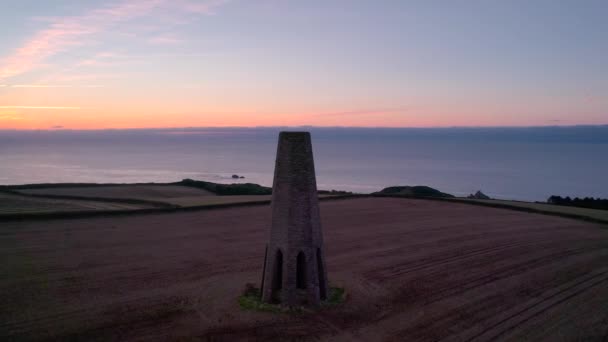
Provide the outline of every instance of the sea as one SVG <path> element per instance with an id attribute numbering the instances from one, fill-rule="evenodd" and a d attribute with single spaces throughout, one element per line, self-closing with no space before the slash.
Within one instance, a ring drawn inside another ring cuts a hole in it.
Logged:
<path id="1" fill-rule="evenodd" d="M 74 130 L 44 130 L 32 131 L 0 130 L 0 185 L 42 183 L 118 183 L 173 182 L 187 178 L 222 183 L 247 182 L 271 186 L 279 131 L 310 131 L 312 138 L 318 188 L 325 190 L 343 190 L 369 194 L 389 186 L 408 185 L 426 185 L 457 196 L 465 196 L 480 190 L 493 198 L 529 201 L 544 201 L 551 195 L 608 198 L 608 126 L 572 126 L 566 127 L 458 128 L 353 128 L 331 127 L 186 128 L 78 131 Z M 231 178 L 234 174 L 245 177 L 237 180 Z"/>

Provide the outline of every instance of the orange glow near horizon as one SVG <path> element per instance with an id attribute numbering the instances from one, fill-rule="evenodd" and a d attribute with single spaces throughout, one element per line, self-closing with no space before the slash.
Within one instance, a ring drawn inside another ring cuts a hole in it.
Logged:
<path id="1" fill-rule="evenodd" d="M 470 21 L 469 15 L 483 7 L 498 20 L 505 20 L 503 11 L 494 12 L 498 6 L 477 4 L 459 13 L 448 6 L 426 5 L 355 3 L 347 9 L 330 2 L 295 2 L 289 6 L 276 3 L 275 11 L 254 2 L 219 0 L 122 0 L 79 2 L 56 0 L 57 4 L 27 4 L 5 8 L 0 17 L 15 27 L 0 34 L 7 43 L 0 46 L 0 129 L 104 129 L 139 128 L 292 126 L 399 127 L 596 125 L 608 123 L 608 102 L 606 92 L 605 46 L 600 28 L 557 21 L 558 16 L 536 13 L 549 22 L 539 26 L 536 17 L 508 22 L 492 35 L 484 33 L 494 27 L 457 24 Z M 579 36 L 564 35 L 558 46 L 553 32 L 579 31 Z M 590 9 L 588 14 L 599 25 L 605 25 L 605 18 L 593 16 L 603 11 Z M 457 20 L 450 25 L 450 42 L 442 29 L 448 20 Z M 390 20 L 412 26 L 396 31 Z M 315 19 L 315 26 L 300 18 L 305 14 Z M 521 35 L 522 24 L 528 24 L 525 37 Z"/>
<path id="2" fill-rule="evenodd" d="M 289 98 L 279 102 L 269 94 L 242 96 L 235 94 L 222 93 L 211 88 L 180 91 L 161 91 L 157 89 L 127 89 L 123 86 L 98 88 L 60 87 L 50 87 L 15 88 L 7 87 L 0 89 L 0 129 L 115 129 L 138 128 L 290 126 L 398 127 L 507 126 L 532 126 L 590 124 L 606 124 L 604 117 L 593 113 L 600 112 L 601 103 L 582 103 L 574 102 L 569 106 L 536 101 L 521 105 L 516 102 L 506 104 L 480 103 L 475 106 L 466 104 L 458 99 L 444 99 L 441 104 L 422 99 L 408 99 L 409 106 L 387 105 L 378 106 L 355 100 L 350 105 L 345 101 L 313 101 L 309 104 Z M 551 120 L 554 117 L 563 118 L 577 112 L 586 117 L 586 121 Z M 199 91 L 203 94 L 212 94 L 207 97 L 196 95 Z M 536 113 L 552 113 L 548 115 L 540 115 Z"/>
<path id="3" fill-rule="evenodd" d="M 87 110 L 87 114 L 73 114 L 82 111 L 74 108 L 68 110 L 56 108 L 49 110 L 39 107 L 34 110 L 18 108 L 8 110 L 0 108 L 0 129 L 32 130 L 57 128 L 90 130 L 105 129 L 170 128 L 197 127 L 248 127 L 271 126 L 302 126 L 385 127 L 473 127 L 518 126 L 569 125 L 561 122 L 520 124 L 514 121 L 506 121 L 496 122 L 476 120 L 463 120 L 444 123 L 438 116 L 412 113 L 406 117 L 379 113 L 369 117 L 348 118 L 340 117 L 324 116 L 317 114 L 280 114 L 272 112 L 260 112 L 248 114 L 241 112 L 214 112 L 217 114 L 164 114 L 141 110 L 117 113 Z M 598 120 L 597 122 L 587 122 L 582 124 L 606 124 Z M 310 120 L 310 116 L 315 117 L 314 121 Z M 472 114 L 471 119 L 476 117 Z"/>

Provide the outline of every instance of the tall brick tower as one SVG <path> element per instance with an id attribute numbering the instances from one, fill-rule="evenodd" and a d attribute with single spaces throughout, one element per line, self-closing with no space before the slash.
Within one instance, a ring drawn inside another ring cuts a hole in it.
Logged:
<path id="1" fill-rule="evenodd" d="M 310 132 L 280 132 L 276 158 L 272 200 L 272 223 L 270 233 L 270 241 L 267 246 L 262 285 L 262 300 L 266 302 L 279 302 L 289 306 L 300 305 L 318 305 L 320 301 L 326 298 L 328 290 L 320 216 Z"/>

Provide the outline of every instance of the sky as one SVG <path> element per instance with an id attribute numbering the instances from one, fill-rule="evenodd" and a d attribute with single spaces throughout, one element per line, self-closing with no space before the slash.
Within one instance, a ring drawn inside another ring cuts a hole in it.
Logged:
<path id="1" fill-rule="evenodd" d="M 423 0 L 419 1 L 295 0 L 0 0 L 0 129 L 84 129 L 243 126 L 301 126 L 411 127 L 595 125 L 608 123 L 608 0 Z"/>

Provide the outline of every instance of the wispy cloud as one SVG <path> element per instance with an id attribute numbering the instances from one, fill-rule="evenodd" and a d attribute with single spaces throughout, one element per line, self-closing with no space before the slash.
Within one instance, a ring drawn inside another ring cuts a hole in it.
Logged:
<path id="1" fill-rule="evenodd" d="M 171 34 L 162 34 L 148 39 L 148 43 L 156 45 L 173 45 L 180 44 L 184 42 L 184 40 L 176 37 L 175 35 Z"/>
<path id="2" fill-rule="evenodd" d="M 17 85 L 10 85 L 7 87 L 18 88 L 98 88 L 105 87 L 102 85 L 64 85 L 42 84 L 19 84 Z"/>
<path id="3" fill-rule="evenodd" d="M 400 107 L 398 108 L 393 108 L 375 109 L 355 110 L 351 111 L 333 112 L 321 113 L 315 115 L 317 116 L 343 116 L 366 115 L 372 115 L 379 114 L 394 113 L 406 111 L 410 109 L 409 107 Z"/>
<path id="4" fill-rule="evenodd" d="M 216 14 L 215 10 L 216 8 L 229 2 L 229 0 L 221 0 L 201 1 L 179 0 L 173 0 L 173 4 L 188 12 L 201 14 L 212 15 Z"/>
<path id="5" fill-rule="evenodd" d="M 0 120 L 9 121 L 14 121 L 23 120 L 24 118 L 22 115 L 13 113 L 0 113 Z"/>
<path id="6" fill-rule="evenodd" d="M 38 32 L 15 51 L 12 55 L 0 60 L 0 80 L 12 77 L 26 72 L 44 63 L 45 60 L 72 47 L 83 44 L 84 40 L 110 29 L 121 23 L 152 14 L 156 10 L 163 9 L 163 14 L 167 12 L 181 14 L 187 13 L 204 14 L 213 14 L 213 9 L 227 1 L 160 0 L 124 0 L 115 4 L 91 10 L 79 16 L 52 18 L 46 18 L 50 23 L 49 27 Z"/>
<path id="7" fill-rule="evenodd" d="M 0 120 L 9 121 L 16 121 L 23 120 L 23 116 L 19 115 L 7 114 L 0 114 Z"/>
<path id="8" fill-rule="evenodd" d="M 38 109 L 57 110 L 80 110 L 81 108 L 82 107 L 64 106 L 31 106 L 18 105 L 14 106 L 0 106 L 0 109 Z"/>
<path id="9" fill-rule="evenodd" d="M 89 58 L 85 59 L 80 62 L 76 64 L 76 67 L 85 66 L 111 66 L 123 63 L 127 59 L 126 56 L 115 53 L 109 52 L 100 52 Z"/>
<path id="10" fill-rule="evenodd" d="M 95 73 L 75 72 L 69 73 L 67 70 L 65 73 L 53 74 L 44 81 L 47 82 L 58 82 L 62 83 L 77 82 L 84 82 L 82 81 L 91 82 L 97 82 L 103 80 L 124 78 L 126 76 L 124 74 L 116 73 Z"/>

